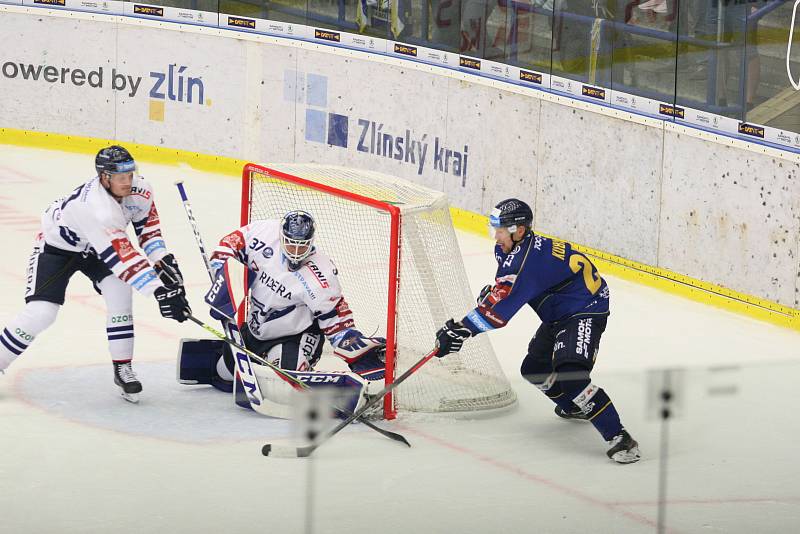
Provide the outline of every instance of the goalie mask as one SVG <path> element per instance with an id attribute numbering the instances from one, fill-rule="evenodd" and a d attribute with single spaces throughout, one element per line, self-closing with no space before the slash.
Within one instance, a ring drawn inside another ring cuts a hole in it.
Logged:
<path id="1" fill-rule="evenodd" d="M 315 233 L 315 223 L 313 218 L 309 213 L 297 210 L 287 213 L 283 218 L 281 226 L 281 248 L 284 255 L 287 258 L 290 271 L 296 271 L 302 266 L 303 262 L 313 251 L 313 244 Z"/>

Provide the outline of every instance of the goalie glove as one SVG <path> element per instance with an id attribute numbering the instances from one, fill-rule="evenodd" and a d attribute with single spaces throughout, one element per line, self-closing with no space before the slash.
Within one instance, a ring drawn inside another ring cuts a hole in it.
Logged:
<path id="1" fill-rule="evenodd" d="M 335 338 L 332 342 L 335 354 L 347 362 L 351 370 L 366 379 L 371 381 L 383 379 L 385 371 L 385 362 L 386 340 L 381 337 L 364 337 L 360 331 L 353 329 L 347 329 Z"/>
<path id="2" fill-rule="evenodd" d="M 442 328 L 437 331 L 436 336 L 436 344 L 438 351 L 436 357 L 442 357 L 451 353 L 460 351 L 463 345 L 464 340 L 472 336 L 472 332 L 460 322 L 455 322 L 453 319 L 449 319 Z"/>
<path id="3" fill-rule="evenodd" d="M 185 291 L 182 286 L 172 286 L 164 286 L 156 288 L 154 295 L 157 301 L 161 315 L 166 318 L 175 320 L 179 322 L 184 322 L 188 314 L 192 313 L 185 295 Z"/>
<path id="4" fill-rule="evenodd" d="M 158 274 L 161 281 L 165 286 L 184 285 L 184 279 L 174 255 L 171 253 L 164 256 L 160 261 L 155 264 L 155 269 Z"/>

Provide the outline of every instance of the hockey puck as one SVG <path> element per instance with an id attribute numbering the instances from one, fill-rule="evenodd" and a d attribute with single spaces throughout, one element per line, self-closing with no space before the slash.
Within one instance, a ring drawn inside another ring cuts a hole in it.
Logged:
<path id="1" fill-rule="evenodd" d="M 271 451 L 271 445 L 269 444 L 265 444 L 262 448 L 262 455 L 266 456 L 270 456 L 269 455 Z"/>

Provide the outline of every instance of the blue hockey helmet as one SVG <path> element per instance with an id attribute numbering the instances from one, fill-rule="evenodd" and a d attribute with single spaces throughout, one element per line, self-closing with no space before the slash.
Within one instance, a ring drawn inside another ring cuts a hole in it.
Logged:
<path id="1" fill-rule="evenodd" d="M 288 261 L 290 271 L 297 271 L 302 265 L 304 260 L 313 252 L 313 243 L 315 235 L 315 222 L 312 216 L 307 212 L 298 210 L 288 212 L 283 218 L 281 225 L 281 248 L 284 255 Z"/>
<path id="2" fill-rule="evenodd" d="M 533 218 L 533 213 L 529 205 L 523 201 L 515 198 L 509 198 L 498 203 L 491 212 L 489 219 L 490 228 L 507 228 L 509 232 L 514 233 L 519 225 L 523 225 L 529 228 L 532 228 Z"/>
<path id="3" fill-rule="evenodd" d="M 118 145 L 115 145 L 101 149 L 97 154 L 95 160 L 95 165 L 98 176 L 102 175 L 103 173 L 114 174 L 131 172 L 135 172 L 136 166 L 134 159 L 126 149 Z"/>

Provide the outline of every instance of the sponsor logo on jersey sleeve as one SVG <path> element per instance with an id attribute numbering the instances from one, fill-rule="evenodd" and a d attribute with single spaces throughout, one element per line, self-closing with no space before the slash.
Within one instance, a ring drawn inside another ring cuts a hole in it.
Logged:
<path id="1" fill-rule="evenodd" d="M 349 305 L 344 298 L 341 298 L 336 306 L 336 311 L 338 316 L 342 317 L 350 314 L 351 312 Z"/>
<path id="2" fill-rule="evenodd" d="M 152 204 L 149 211 L 147 221 L 144 227 L 151 227 L 159 224 L 160 220 L 155 204 Z"/>
<path id="3" fill-rule="evenodd" d="M 243 235 L 238 230 L 222 238 L 221 242 L 231 248 L 235 250 L 240 250 L 244 248 L 244 240 Z"/>
<path id="4" fill-rule="evenodd" d="M 133 281 L 132 284 L 133 287 L 138 290 L 143 288 L 147 284 L 157 278 L 157 275 L 154 270 L 148 268 L 143 275 Z"/>
<path id="5" fill-rule="evenodd" d="M 143 260 L 138 262 L 131 267 L 127 269 L 121 273 L 120 278 L 122 281 L 127 282 L 135 275 L 141 271 L 149 267 L 149 263 Z"/>
<path id="6" fill-rule="evenodd" d="M 480 314 L 486 319 L 493 328 L 500 328 L 506 325 L 506 321 L 496 313 L 490 308 L 484 306 L 480 306 L 479 309 Z"/>
<path id="7" fill-rule="evenodd" d="M 125 262 L 137 256 L 137 252 L 127 238 L 120 238 L 112 240 L 111 244 L 119 257 L 121 261 Z"/>
<path id="8" fill-rule="evenodd" d="M 502 300 L 507 297 L 511 290 L 511 286 L 509 285 L 499 283 L 495 285 L 489 295 L 488 302 L 489 305 L 494 305 Z"/>

